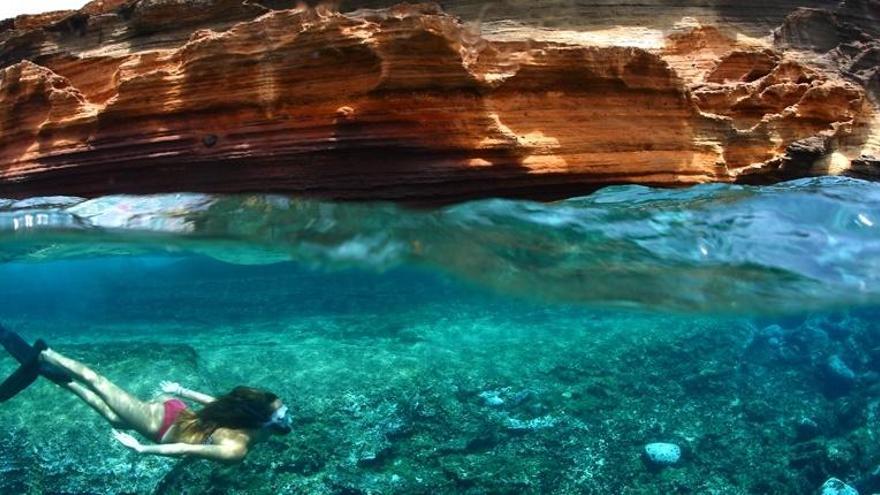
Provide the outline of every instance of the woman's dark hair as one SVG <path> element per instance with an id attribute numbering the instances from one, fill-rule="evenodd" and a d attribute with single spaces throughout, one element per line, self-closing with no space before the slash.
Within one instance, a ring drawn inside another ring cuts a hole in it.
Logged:
<path id="1" fill-rule="evenodd" d="M 279 397 L 270 392 L 248 387 L 240 386 L 235 388 L 230 392 L 216 399 L 197 412 L 183 411 L 177 421 L 179 439 L 187 443 L 202 443 L 218 428 L 241 429 L 258 429 L 264 426 L 271 418 L 276 408 L 272 405 Z"/>

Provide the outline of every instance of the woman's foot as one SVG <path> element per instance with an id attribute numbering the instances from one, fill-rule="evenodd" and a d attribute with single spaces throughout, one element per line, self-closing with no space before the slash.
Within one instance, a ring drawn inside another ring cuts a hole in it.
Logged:
<path id="1" fill-rule="evenodd" d="M 72 382 L 73 378 L 64 368 L 51 361 L 51 358 L 47 358 L 47 355 L 52 352 L 47 345 L 42 339 L 38 339 L 34 344 L 33 348 L 39 352 L 40 368 L 40 374 L 44 377 L 57 384 L 62 386 Z"/>
<path id="2" fill-rule="evenodd" d="M 19 335 L 11 331 L 0 325 L 0 344 L 23 366 L 27 368 L 32 367 L 37 370 L 39 374 L 60 385 L 64 385 L 71 382 L 72 378 L 67 371 L 53 363 L 47 361 L 45 357 L 48 347 L 47 343 L 43 340 L 39 339 L 31 346 Z"/>

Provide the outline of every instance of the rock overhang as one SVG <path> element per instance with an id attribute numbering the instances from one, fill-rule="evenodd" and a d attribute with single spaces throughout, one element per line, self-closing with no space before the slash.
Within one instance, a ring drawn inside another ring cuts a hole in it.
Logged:
<path id="1" fill-rule="evenodd" d="M 802 176 L 867 170 L 858 164 L 875 155 L 878 144 L 875 105 L 869 93 L 875 35 L 850 19 L 853 6 L 818 11 L 816 6 L 771 1 L 779 12 L 791 7 L 780 28 L 761 38 L 757 27 L 715 16 L 713 25 L 688 15 L 653 27 L 622 23 L 618 27 L 576 26 L 577 16 L 560 27 L 532 24 L 527 17 L 476 23 L 450 15 L 436 4 L 408 4 L 343 12 L 327 8 L 217 0 L 145 0 L 122 2 L 92 2 L 79 12 L 18 21 L 0 38 L 0 195 L 14 197 L 64 193 L 86 196 L 183 190 L 213 192 L 273 191 L 340 199 L 386 199 L 410 201 L 448 201 L 498 195 L 541 199 L 581 194 L 607 184 L 628 183 L 677 186 L 713 181 L 763 183 Z M 467 13 L 469 2 L 446 2 L 446 7 Z M 837 29 L 839 47 L 828 48 L 829 29 Z M 833 20 L 828 29 L 811 29 L 817 18 Z M 815 31 L 819 49 L 808 42 Z"/>

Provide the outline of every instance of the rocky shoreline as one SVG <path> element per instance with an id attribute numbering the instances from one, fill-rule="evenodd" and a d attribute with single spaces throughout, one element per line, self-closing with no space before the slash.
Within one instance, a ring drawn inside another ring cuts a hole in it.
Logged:
<path id="1" fill-rule="evenodd" d="M 546 199 L 581 195 L 607 184 L 631 183 L 676 186 L 705 182 L 763 183 L 827 173 L 877 177 L 877 100 L 880 11 L 875 1 L 815 2 L 776 1 L 754 6 L 712 0 L 690 8 L 671 2 L 552 4 L 538 12 L 514 2 L 452 2 L 393 5 L 387 2 L 343 2 L 338 9 L 299 7 L 288 1 L 100 0 L 77 11 L 11 18 L 0 31 L 0 196 L 17 198 L 53 194 L 95 196 L 114 193 L 275 191 L 338 199 L 387 199 L 416 202 L 448 202 L 494 195 Z"/>

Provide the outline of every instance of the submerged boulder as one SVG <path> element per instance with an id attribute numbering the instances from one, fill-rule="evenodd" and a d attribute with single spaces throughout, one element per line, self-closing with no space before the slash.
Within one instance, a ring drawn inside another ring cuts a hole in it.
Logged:
<path id="1" fill-rule="evenodd" d="M 676 444 L 660 442 L 646 444 L 644 451 L 644 455 L 646 460 L 652 465 L 658 467 L 662 467 L 675 465 L 680 461 L 682 453 L 681 448 Z"/>
<path id="2" fill-rule="evenodd" d="M 854 488 L 848 485 L 842 481 L 836 478 L 830 478 L 820 487 L 819 495 L 859 495 L 859 492 Z"/>
<path id="3" fill-rule="evenodd" d="M 843 394 L 855 385 L 857 380 L 857 375 L 841 357 L 840 355 L 835 354 L 826 361 L 824 370 L 827 382 L 825 385 L 826 390 L 829 394 L 836 395 Z"/>

